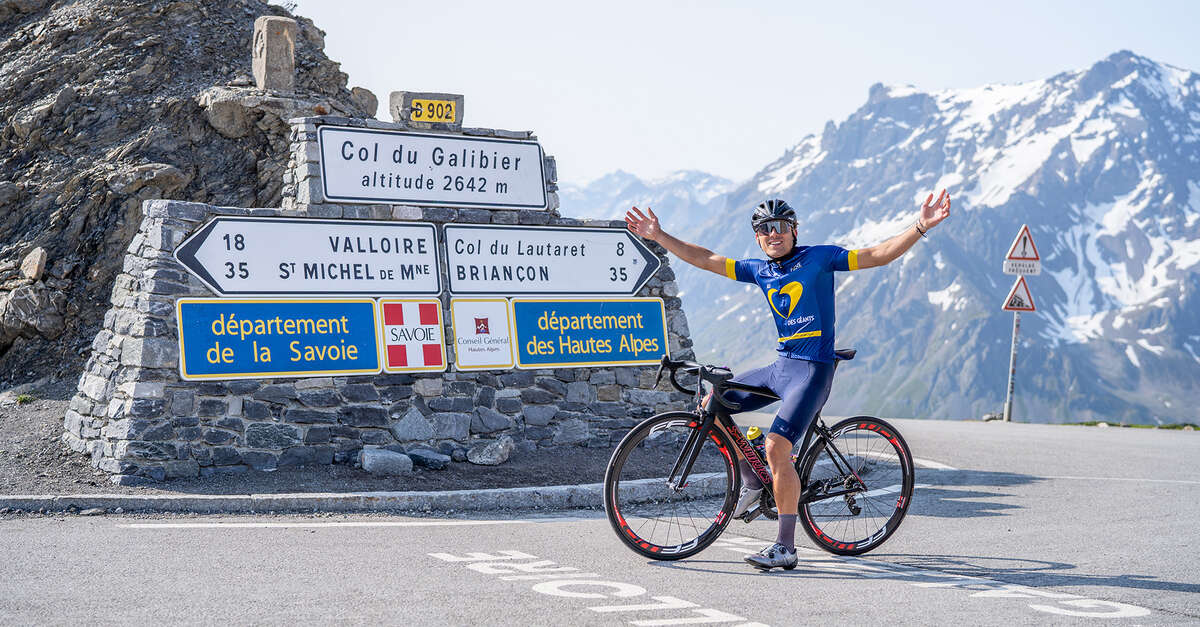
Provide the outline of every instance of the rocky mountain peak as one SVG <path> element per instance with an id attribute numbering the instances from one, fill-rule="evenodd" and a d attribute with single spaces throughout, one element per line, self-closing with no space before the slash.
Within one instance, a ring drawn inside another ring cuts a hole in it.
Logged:
<path id="1" fill-rule="evenodd" d="M 77 370 L 104 313 L 116 271 L 141 218 L 143 199 L 168 198 L 246 207 L 278 206 L 287 146 L 287 116 L 318 111 L 359 115 L 365 113 L 347 88 L 347 76 L 323 53 L 324 35 L 311 21 L 299 16 L 296 49 L 297 87 L 290 95 L 253 89 L 250 42 L 256 16 L 289 14 L 283 9 L 257 0 L 0 0 L 0 323 L 0 371 L 14 379 Z M 37 247 L 46 251 L 46 273 L 36 281 L 20 274 L 19 263 Z"/>

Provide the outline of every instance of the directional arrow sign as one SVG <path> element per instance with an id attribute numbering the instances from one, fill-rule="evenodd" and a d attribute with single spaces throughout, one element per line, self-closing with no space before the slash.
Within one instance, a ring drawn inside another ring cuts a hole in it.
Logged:
<path id="1" fill-rule="evenodd" d="M 435 228 L 432 224 L 371 221 L 272 218 L 217 217 L 185 240 L 174 252 L 175 258 L 218 295 L 340 294 L 383 295 L 435 295 L 441 291 Z"/>
<path id="2" fill-rule="evenodd" d="M 445 225 L 450 291 L 458 295 L 472 294 L 531 295 L 635 294 L 661 266 L 661 260 L 624 228 L 564 228 L 556 227 Z"/>
<path id="3" fill-rule="evenodd" d="M 1013 242 L 1003 264 L 1003 272 L 1007 274 L 1022 275 L 1040 275 L 1040 255 L 1027 225 L 1023 225 Z"/>

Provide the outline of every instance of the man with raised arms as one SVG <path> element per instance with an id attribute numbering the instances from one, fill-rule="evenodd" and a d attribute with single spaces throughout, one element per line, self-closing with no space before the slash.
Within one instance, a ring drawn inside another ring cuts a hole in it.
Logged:
<path id="1" fill-rule="evenodd" d="M 950 214 L 950 197 L 944 189 L 935 201 L 930 193 L 912 226 L 877 246 L 855 250 L 830 245 L 798 246 L 796 212 L 782 199 L 767 200 L 756 207 L 751 220 L 756 240 L 768 259 L 733 260 L 669 235 L 661 229 L 657 216 L 649 208 L 645 214 L 634 206 L 626 216 L 628 228 L 637 235 L 655 241 L 687 263 L 737 281 L 759 284 L 767 300 L 779 333 L 777 361 L 734 378 L 738 383 L 769 388 L 780 398 L 780 408 L 767 437 L 766 453 L 772 476 L 779 517 L 776 543 L 744 559 L 757 568 L 794 567 L 797 562 L 794 543 L 800 485 L 791 457 L 792 450 L 828 397 L 834 370 L 834 273 L 883 266 L 897 259 Z M 743 486 L 733 517 L 741 516 L 759 498 L 763 485 L 745 460 L 738 457 Z M 725 397 L 741 406 L 741 411 L 753 411 L 773 401 L 742 391 L 729 391 Z"/>

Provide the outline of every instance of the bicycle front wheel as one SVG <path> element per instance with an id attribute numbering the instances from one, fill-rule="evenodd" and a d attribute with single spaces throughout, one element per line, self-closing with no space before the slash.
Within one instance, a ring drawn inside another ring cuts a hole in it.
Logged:
<path id="1" fill-rule="evenodd" d="M 802 462 L 800 475 L 804 493 L 800 509 L 804 530 L 819 547 L 836 554 L 857 555 L 879 546 L 898 528 L 910 504 L 914 483 L 914 470 L 910 452 L 899 432 L 882 420 L 870 417 L 854 417 L 839 422 L 830 429 L 832 442 L 820 440 L 806 452 Z"/>
<path id="2" fill-rule="evenodd" d="M 622 541 L 637 553 L 653 559 L 674 560 L 689 557 L 704 549 L 717 538 L 728 524 L 737 499 L 740 481 L 735 462 L 735 454 L 727 435 L 716 424 L 700 444 L 700 450 L 685 483 L 671 482 L 669 477 L 688 444 L 698 438 L 701 419 L 698 414 L 686 412 L 669 412 L 651 417 L 633 428 L 618 446 L 609 462 L 604 481 L 604 505 L 609 522 Z"/>

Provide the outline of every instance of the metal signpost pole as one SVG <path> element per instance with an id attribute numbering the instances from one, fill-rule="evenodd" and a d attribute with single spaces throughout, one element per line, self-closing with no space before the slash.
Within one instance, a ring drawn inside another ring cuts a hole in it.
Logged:
<path id="1" fill-rule="evenodd" d="M 1036 311 L 1036 306 L 1025 279 L 1026 275 L 1040 275 L 1041 258 L 1028 226 L 1023 224 L 1003 261 L 1003 273 L 1018 276 L 1005 300 L 1002 310 L 1014 312 L 1012 340 L 1006 397 L 1003 413 L 1003 420 L 1011 423 L 1015 380 L 1015 368 L 1020 321 L 1020 312 L 1025 311 L 1031 312 Z"/>
<path id="2" fill-rule="evenodd" d="M 1014 392 L 1015 366 L 1017 351 L 1020 313 L 1013 311 L 1013 329 L 1007 392 L 1003 418 L 1004 422 L 1011 422 L 1012 416 L 1012 408 Z"/>

